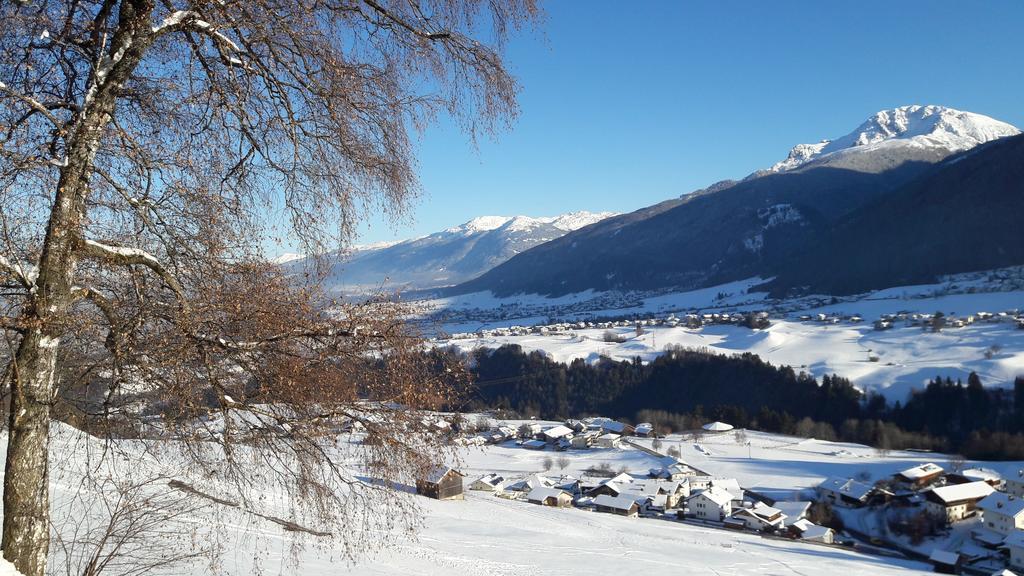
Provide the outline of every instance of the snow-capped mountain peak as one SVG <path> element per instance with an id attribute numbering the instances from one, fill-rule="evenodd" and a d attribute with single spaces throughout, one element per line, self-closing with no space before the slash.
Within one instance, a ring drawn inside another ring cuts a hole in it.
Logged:
<path id="1" fill-rule="evenodd" d="M 768 172 L 782 172 L 795 169 L 809 163 L 828 158 L 888 148 L 909 147 L 913 148 L 942 150 L 948 154 L 970 149 L 980 144 L 1003 137 L 1020 134 L 1020 130 L 1011 125 L 983 115 L 935 105 L 911 105 L 878 112 L 864 122 L 853 132 L 834 140 L 824 140 L 817 144 L 799 144 L 791 150 L 788 157 L 770 168 Z"/>
<path id="2" fill-rule="evenodd" d="M 521 215 L 513 216 L 484 216 L 478 217 L 458 226 L 448 228 L 445 232 L 452 234 L 471 235 L 500 229 L 507 232 L 526 232 L 547 225 L 551 226 L 565 232 L 573 231 L 614 215 L 612 212 L 599 212 L 577 211 L 551 217 L 533 217 Z"/>

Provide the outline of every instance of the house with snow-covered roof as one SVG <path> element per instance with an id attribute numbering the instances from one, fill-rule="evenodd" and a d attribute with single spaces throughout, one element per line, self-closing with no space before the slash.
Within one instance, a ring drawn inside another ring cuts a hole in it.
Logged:
<path id="1" fill-rule="evenodd" d="M 800 519 L 791 523 L 787 529 L 792 535 L 802 540 L 830 544 L 834 544 L 834 537 L 835 533 L 833 529 L 815 524 L 806 519 Z"/>
<path id="2" fill-rule="evenodd" d="M 944 471 L 944 469 L 933 463 L 926 463 L 899 472 L 894 475 L 894 480 L 898 483 L 915 490 L 923 488 L 933 483 L 941 477 Z"/>
<path id="3" fill-rule="evenodd" d="M 555 481 L 539 474 L 532 474 L 526 478 L 513 483 L 506 486 L 506 490 L 510 491 L 525 492 L 529 492 L 538 487 L 554 487 Z"/>
<path id="4" fill-rule="evenodd" d="M 1009 552 L 1009 563 L 1011 567 L 1024 571 L 1024 530 L 1016 530 L 1005 538 L 1003 545 Z"/>
<path id="5" fill-rule="evenodd" d="M 743 521 L 747 529 L 752 530 L 766 532 L 773 532 L 784 527 L 786 518 L 785 514 L 780 510 L 760 502 L 749 508 L 741 508 L 732 513 L 732 517 Z"/>
<path id="6" fill-rule="evenodd" d="M 1024 499 L 1002 492 L 994 492 L 978 502 L 977 508 L 982 511 L 984 527 L 1005 535 L 1009 535 L 1024 528 Z"/>
<path id="7" fill-rule="evenodd" d="M 561 489 L 548 487 L 537 487 L 530 491 L 527 496 L 528 503 L 552 507 L 568 507 L 572 505 L 573 499 L 569 493 Z"/>
<path id="8" fill-rule="evenodd" d="M 715 487 L 710 487 L 693 495 L 686 501 L 691 515 L 703 520 L 721 521 L 732 514 L 733 495 L 723 489 Z"/>
<path id="9" fill-rule="evenodd" d="M 819 484 L 816 489 L 822 500 L 834 505 L 846 507 L 860 507 L 865 505 L 876 490 L 873 486 L 850 479 L 835 477 L 831 477 Z"/>
<path id="10" fill-rule="evenodd" d="M 993 493 L 995 489 L 985 481 L 978 481 L 962 484 L 956 484 L 933 488 L 924 493 L 926 509 L 932 516 L 943 519 L 948 525 L 974 515 L 979 501 Z"/>
<path id="11" fill-rule="evenodd" d="M 503 477 L 495 473 L 491 473 L 474 480 L 469 486 L 469 490 L 486 491 L 496 491 L 500 490 L 501 486 L 504 481 Z"/>
<path id="12" fill-rule="evenodd" d="M 633 497 L 619 496 L 611 496 L 606 494 L 602 494 L 593 499 L 592 503 L 598 512 L 611 513 L 626 516 L 637 516 L 639 511 L 639 506 Z"/>
<path id="13" fill-rule="evenodd" d="M 562 425 L 557 425 L 546 429 L 542 433 L 546 440 L 550 442 L 555 442 L 573 434 L 573 430 L 566 426 Z"/>
<path id="14" fill-rule="evenodd" d="M 463 499 L 463 474 L 450 467 L 441 465 L 435 467 L 422 477 L 416 481 L 416 493 L 428 497 L 441 500 Z"/>
<path id="15" fill-rule="evenodd" d="M 812 503 L 809 501 L 777 501 L 772 506 L 783 512 L 787 517 L 787 522 L 794 522 L 806 518 Z"/>

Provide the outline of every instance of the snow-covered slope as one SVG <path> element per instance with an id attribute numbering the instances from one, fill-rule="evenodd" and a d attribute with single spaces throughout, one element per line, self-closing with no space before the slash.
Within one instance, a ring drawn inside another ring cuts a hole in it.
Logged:
<path id="1" fill-rule="evenodd" d="M 853 157 L 868 154 L 883 156 L 888 152 L 898 156 L 927 154 L 933 152 L 946 156 L 952 153 L 967 150 L 985 142 L 1021 133 L 1016 127 L 983 115 L 935 105 L 911 105 L 878 112 L 849 134 L 834 140 L 825 140 L 815 144 L 801 144 L 794 147 L 787 158 L 769 168 L 768 172 L 777 173 L 796 169 L 811 163 L 825 162 L 834 166 L 837 162 L 850 163 Z"/>
<path id="2" fill-rule="evenodd" d="M 482 216 L 460 225 L 419 238 L 399 242 L 356 247 L 349 253 L 330 256 L 331 268 L 324 282 L 326 288 L 334 292 L 357 293 L 381 289 L 417 290 L 450 285 L 471 279 L 502 263 L 518 253 L 614 215 L 609 212 L 596 213 L 580 211 L 551 217 L 507 216 Z M 289 271 L 299 274 L 313 264 L 306 260 L 295 260 L 287 264 Z"/>

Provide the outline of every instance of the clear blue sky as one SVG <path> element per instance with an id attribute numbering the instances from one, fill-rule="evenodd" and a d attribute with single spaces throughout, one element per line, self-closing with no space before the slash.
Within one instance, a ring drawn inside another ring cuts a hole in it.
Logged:
<path id="1" fill-rule="evenodd" d="M 877 110 L 908 104 L 938 104 L 985 114 L 1024 128 L 1024 0 L 702 0 L 668 1 L 554 0 L 547 3 L 548 19 L 542 32 L 517 36 L 509 46 L 508 62 L 521 83 L 521 116 L 512 130 L 473 149 L 464 136 L 445 123 L 424 133 L 420 142 L 420 173 L 425 193 L 413 210 L 412 221 L 392 225 L 375 218 L 360 237 L 359 243 L 411 237 L 443 229 L 481 215 L 551 215 L 576 210 L 628 212 L 727 178 L 740 177 L 784 158 L 792 145 L 844 135 Z"/>

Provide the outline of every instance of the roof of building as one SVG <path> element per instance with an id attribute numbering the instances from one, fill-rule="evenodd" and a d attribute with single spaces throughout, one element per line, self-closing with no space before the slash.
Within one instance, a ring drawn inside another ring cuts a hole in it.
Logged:
<path id="1" fill-rule="evenodd" d="M 966 501 L 979 500 L 991 494 L 995 491 L 991 485 L 983 481 L 976 481 L 963 484 L 949 485 L 931 489 L 926 493 L 926 497 L 933 501 L 939 501 L 947 505 Z"/>
<path id="2" fill-rule="evenodd" d="M 615 433 L 610 432 L 600 436 L 599 439 L 608 440 L 616 440 L 622 437 L 620 436 L 622 435 Z"/>
<path id="3" fill-rule="evenodd" d="M 539 474 L 533 474 L 524 479 L 507 486 L 507 490 L 520 491 L 526 491 L 531 490 L 537 487 L 550 487 L 554 485 L 554 481 L 546 477 Z"/>
<path id="4" fill-rule="evenodd" d="M 437 465 L 429 473 L 425 475 L 424 480 L 430 483 L 439 483 L 450 471 L 462 477 L 462 474 L 450 467 L 443 465 Z"/>
<path id="5" fill-rule="evenodd" d="M 743 491 L 736 479 L 732 478 L 713 478 L 710 482 L 712 486 L 719 488 L 731 493 L 735 498 L 741 498 L 743 494 Z"/>
<path id="6" fill-rule="evenodd" d="M 862 483 L 852 479 L 847 479 L 836 477 L 831 477 L 819 484 L 818 488 L 825 489 L 840 493 L 856 500 L 863 500 L 867 498 L 874 489 L 872 486 Z"/>
<path id="7" fill-rule="evenodd" d="M 543 431 L 543 434 L 550 439 L 557 439 L 572 434 L 573 430 L 566 426 L 562 425 L 557 425 Z"/>
<path id="8" fill-rule="evenodd" d="M 621 433 L 625 431 L 628 425 L 624 423 L 612 420 L 608 420 L 601 423 L 601 429 L 612 432 Z"/>
<path id="9" fill-rule="evenodd" d="M 990 511 L 1014 517 L 1024 513 L 1024 500 L 1002 492 L 993 492 L 978 502 L 978 508 L 984 511 Z"/>
<path id="10" fill-rule="evenodd" d="M 635 499 L 632 497 L 616 496 L 604 495 L 600 495 L 593 499 L 593 505 L 598 506 L 605 507 L 627 511 L 636 505 Z"/>
<path id="11" fill-rule="evenodd" d="M 710 500 L 720 507 L 731 502 L 734 498 L 730 492 L 718 487 L 713 486 L 696 494 L 692 497 L 702 496 Z"/>
<path id="12" fill-rule="evenodd" d="M 806 527 L 801 532 L 801 538 L 806 539 L 814 539 L 823 537 L 827 534 L 834 531 L 830 528 L 807 522 Z"/>
<path id="13" fill-rule="evenodd" d="M 561 495 L 569 496 L 569 494 L 563 490 L 551 487 L 535 487 L 528 493 L 527 498 L 530 501 L 542 501 L 548 498 L 557 498 Z"/>
<path id="14" fill-rule="evenodd" d="M 653 431 L 653 425 L 649 423 L 639 423 L 635 428 L 635 432 L 639 434 L 644 434 L 649 433 Z"/>
<path id="15" fill-rule="evenodd" d="M 945 470 L 933 463 L 926 463 L 899 472 L 898 475 L 909 480 L 915 481 L 924 478 L 935 475 L 940 474 Z"/>
<path id="16" fill-rule="evenodd" d="M 783 512 L 790 519 L 798 520 L 805 517 L 812 503 L 809 501 L 777 501 L 773 506 Z"/>
<path id="17" fill-rule="evenodd" d="M 770 519 L 783 514 L 783 512 L 779 509 L 760 502 L 758 502 L 751 508 L 748 510 L 753 514 L 766 519 Z"/>
<path id="18" fill-rule="evenodd" d="M 544 441 L 535 439 L 533 440 L 528 440 L 521 444 L 525 447 L 543 447 L 547 445 Z"/>
<path id="19" fill-rule="evenodd" d="M 966 478 L 973 480 L 987 481 L 991 482 L 995 481 L 997 482 L 1002 480 L 1002 476 L 997 472 L 983 468 L 969 468 L 971 469 L 966 469 L 960 472 L 960 475 Z"/>
<path id="20" fill-rule="evenodd" d="M 709 431 L 722 432 L 731 430 L 734 428 L 732 425 L 718 421 L 708 423 L 702 426 L 703 429 Z"/>
<path id="21" fill-rule="evenodd" d="M 929 557 L 930 562 L 946 565 L 956 565 L 960 558 L 958 553 L 938 549 L 934 549 Z"/>
<path id="22" fill-rule="evenodd" d="M 1003 540 L 1004 545 L 1016 548 L 1020 548 L 1024 549 L 1024 530 L 1015 530 Z"/>
<path id="23" fill-rule="evenodd" d="M 504 479 L 496 473 L 491 473 L 477 479 L 476 482 L 481 482 L 492 486 L 496 486 L 501 483 Z"/>

